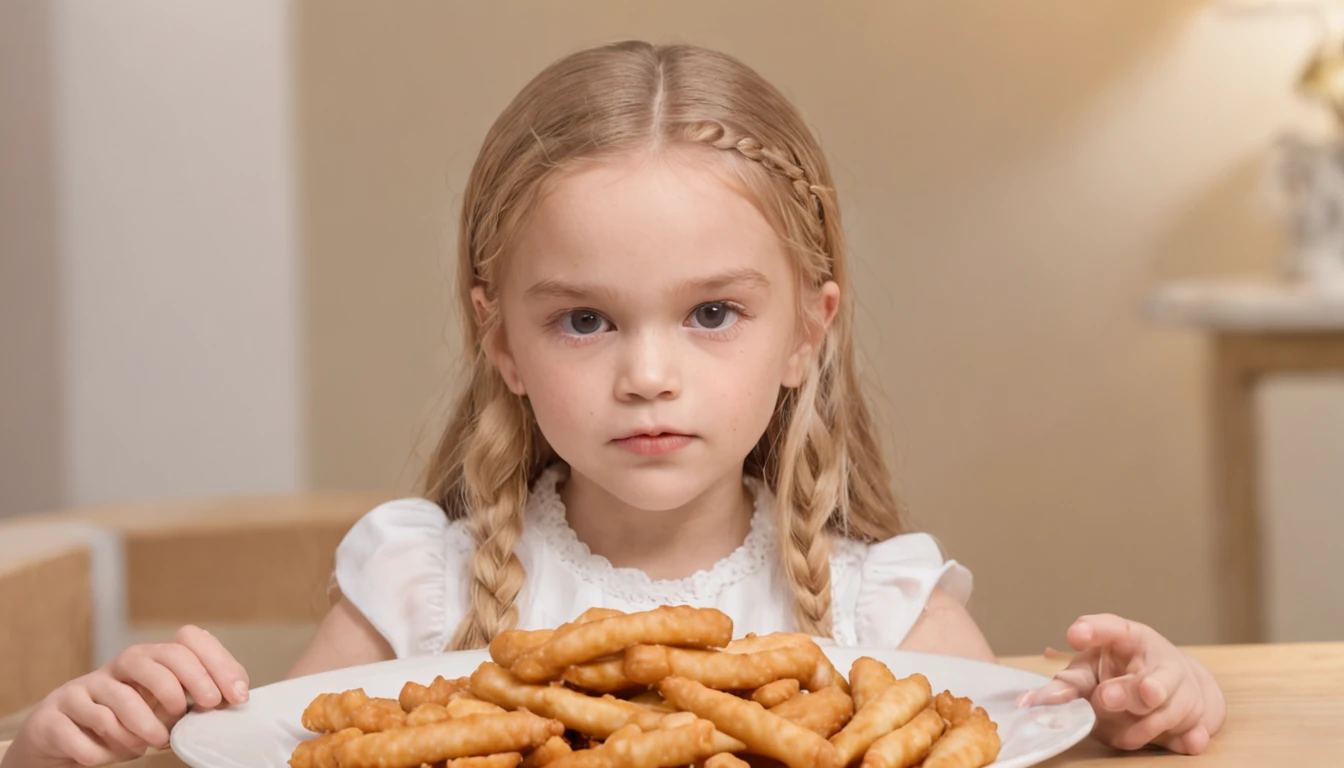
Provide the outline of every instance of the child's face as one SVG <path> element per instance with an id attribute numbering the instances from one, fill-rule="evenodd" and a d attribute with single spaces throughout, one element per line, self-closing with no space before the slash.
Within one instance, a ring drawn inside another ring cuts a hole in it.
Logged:
<path id="1" fill-rule="evenodd" d="M 489 352 L 511 390 L 528 396 L 544 437 L 572 470 L 633 507 L 652 510 L 676 509 L 705 492 L 712 483 L 736 472 L 769 424 L 781 386 L 797 386 L 820 334 L 800 332 L 796 309 L 796 287 L 788 255 L 772 226 L 707 149 L 690 148 L 616 158 L 563 175 L 540 201 L 508 257 L 498 299 L 504 328 Z M 838 302 L 838 287 L 829 285 L 805 297 L 821 320 L 828 323 Z M 478 309 L 485 307 L 484 292 L 476 289 Z"/>

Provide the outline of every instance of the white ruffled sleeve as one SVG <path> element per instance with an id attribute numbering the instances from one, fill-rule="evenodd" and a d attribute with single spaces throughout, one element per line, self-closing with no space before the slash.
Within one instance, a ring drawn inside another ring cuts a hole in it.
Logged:
<path id="1" fill-rule="evenodd" d="M 335 577 L 343 597 L 364 615 L 389 643 L 398 658 L 443 653 L 466 606 L 466 588 L 461 576 L 471 549 L 471 541 L 461 525 L 450 523 L 441 507 L 424 499 L 402 499 L 382 504 L 361 518 L 344 537 L 335 554 Z"/>
<path id="2" fill-rule="evenodd" d="M 857 597 L 855 625 L 857 644 L 867 647 L 895 648 L 899 646 L 920 616 L 934 588 L 939 587 L 964 605 L 972 592 L 971 572 L 954 560 L 946 560 L 937 541 L 931 535 L 919 533 L 897 536 L 870 546 L 862 566 L 861 581 Z"/>

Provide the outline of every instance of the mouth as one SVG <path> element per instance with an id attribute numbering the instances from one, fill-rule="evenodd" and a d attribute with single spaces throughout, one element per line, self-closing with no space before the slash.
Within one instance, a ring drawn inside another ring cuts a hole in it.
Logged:
<path id="1" fill-rule="evenodd" d="M 632 453 L 639 455 L 660 455 L 670 453 L 684 448 L 695 438 L 691 435 L 664 428 L 651 428 L 638 431 L 612 441 L 618 446 Z"/>

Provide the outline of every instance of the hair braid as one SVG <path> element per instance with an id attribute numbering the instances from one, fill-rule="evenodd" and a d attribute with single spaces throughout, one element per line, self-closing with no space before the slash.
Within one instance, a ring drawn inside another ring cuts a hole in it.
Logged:
<path id="1" fill-rule="evenodd" d="M 794 197 L 810 215 L 811 223 L 809 234 L 820 237 L 823 227 L 823 206 L 821 197 L 828 191 L 813 182 L 809 174 L 790 153 L 781 149 L 763 146 L 756 138 L 739 134 L 718 122 L 703 121 L 687 126 L 686 135 L 688 140 L 709 145 L 722 150 L 732 150 L 788 181 Z"/>
<path id="2" fill-rule="evenodd" d="M 831 433 L 830 425 L 835 424 L 822 411 L 831 400 L 824 391 L 829 378 L 814 366 L 800 389 L 786 393 L 786 406 L 790 413 L 779 464 L 778 491 L 782 514 L 779 530 L 783 567 L 795 595 L 794 614 L 800 628 L 817 636 L 830 636 L 832 627 L 831 612 L 830 527 L 845 495 L 844 442 Z"/>
<path id="3" fill-rule="evenodd" d="M 514 627 L 517 622 L 516 598 L 524 582 L 525 570 L 514 550 L 523 530 L 523 513 L 529 486 L 529 459 L 532 453 L 530 419 L 525 402 L 507 389 L 493 370 L 484 370 L 485 376 L 493 379 L 494 396 L 485 403 L 467 441 L 464 459 L 464 490 L 466 494 L 467 526 L 475 543 L 471 559 L 470 610 L 459 625 L 451 646 L 458 650 L 484 647 L 501 631 Z"/>

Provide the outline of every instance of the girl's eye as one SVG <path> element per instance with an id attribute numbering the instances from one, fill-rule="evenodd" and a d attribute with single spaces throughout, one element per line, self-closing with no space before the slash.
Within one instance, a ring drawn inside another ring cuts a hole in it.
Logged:
<path id="1" fill-rule="evenodd" d="M 692 313 L 690 318 L 697 327 L 707 330 L 723 330 L 730 327 L 736 323 L 740 316 L 739 310 L 727 302 L 712 302 L 698 306 Z"/>
<path id="2" fill-rule="evenodd" d="M 607 330 L 608 321 L 598 313 L 587 310 L 577 310 L 567 314 L 562 318 L 561 329 L 567 334 L 577 336 L 586 336 Z"/>

